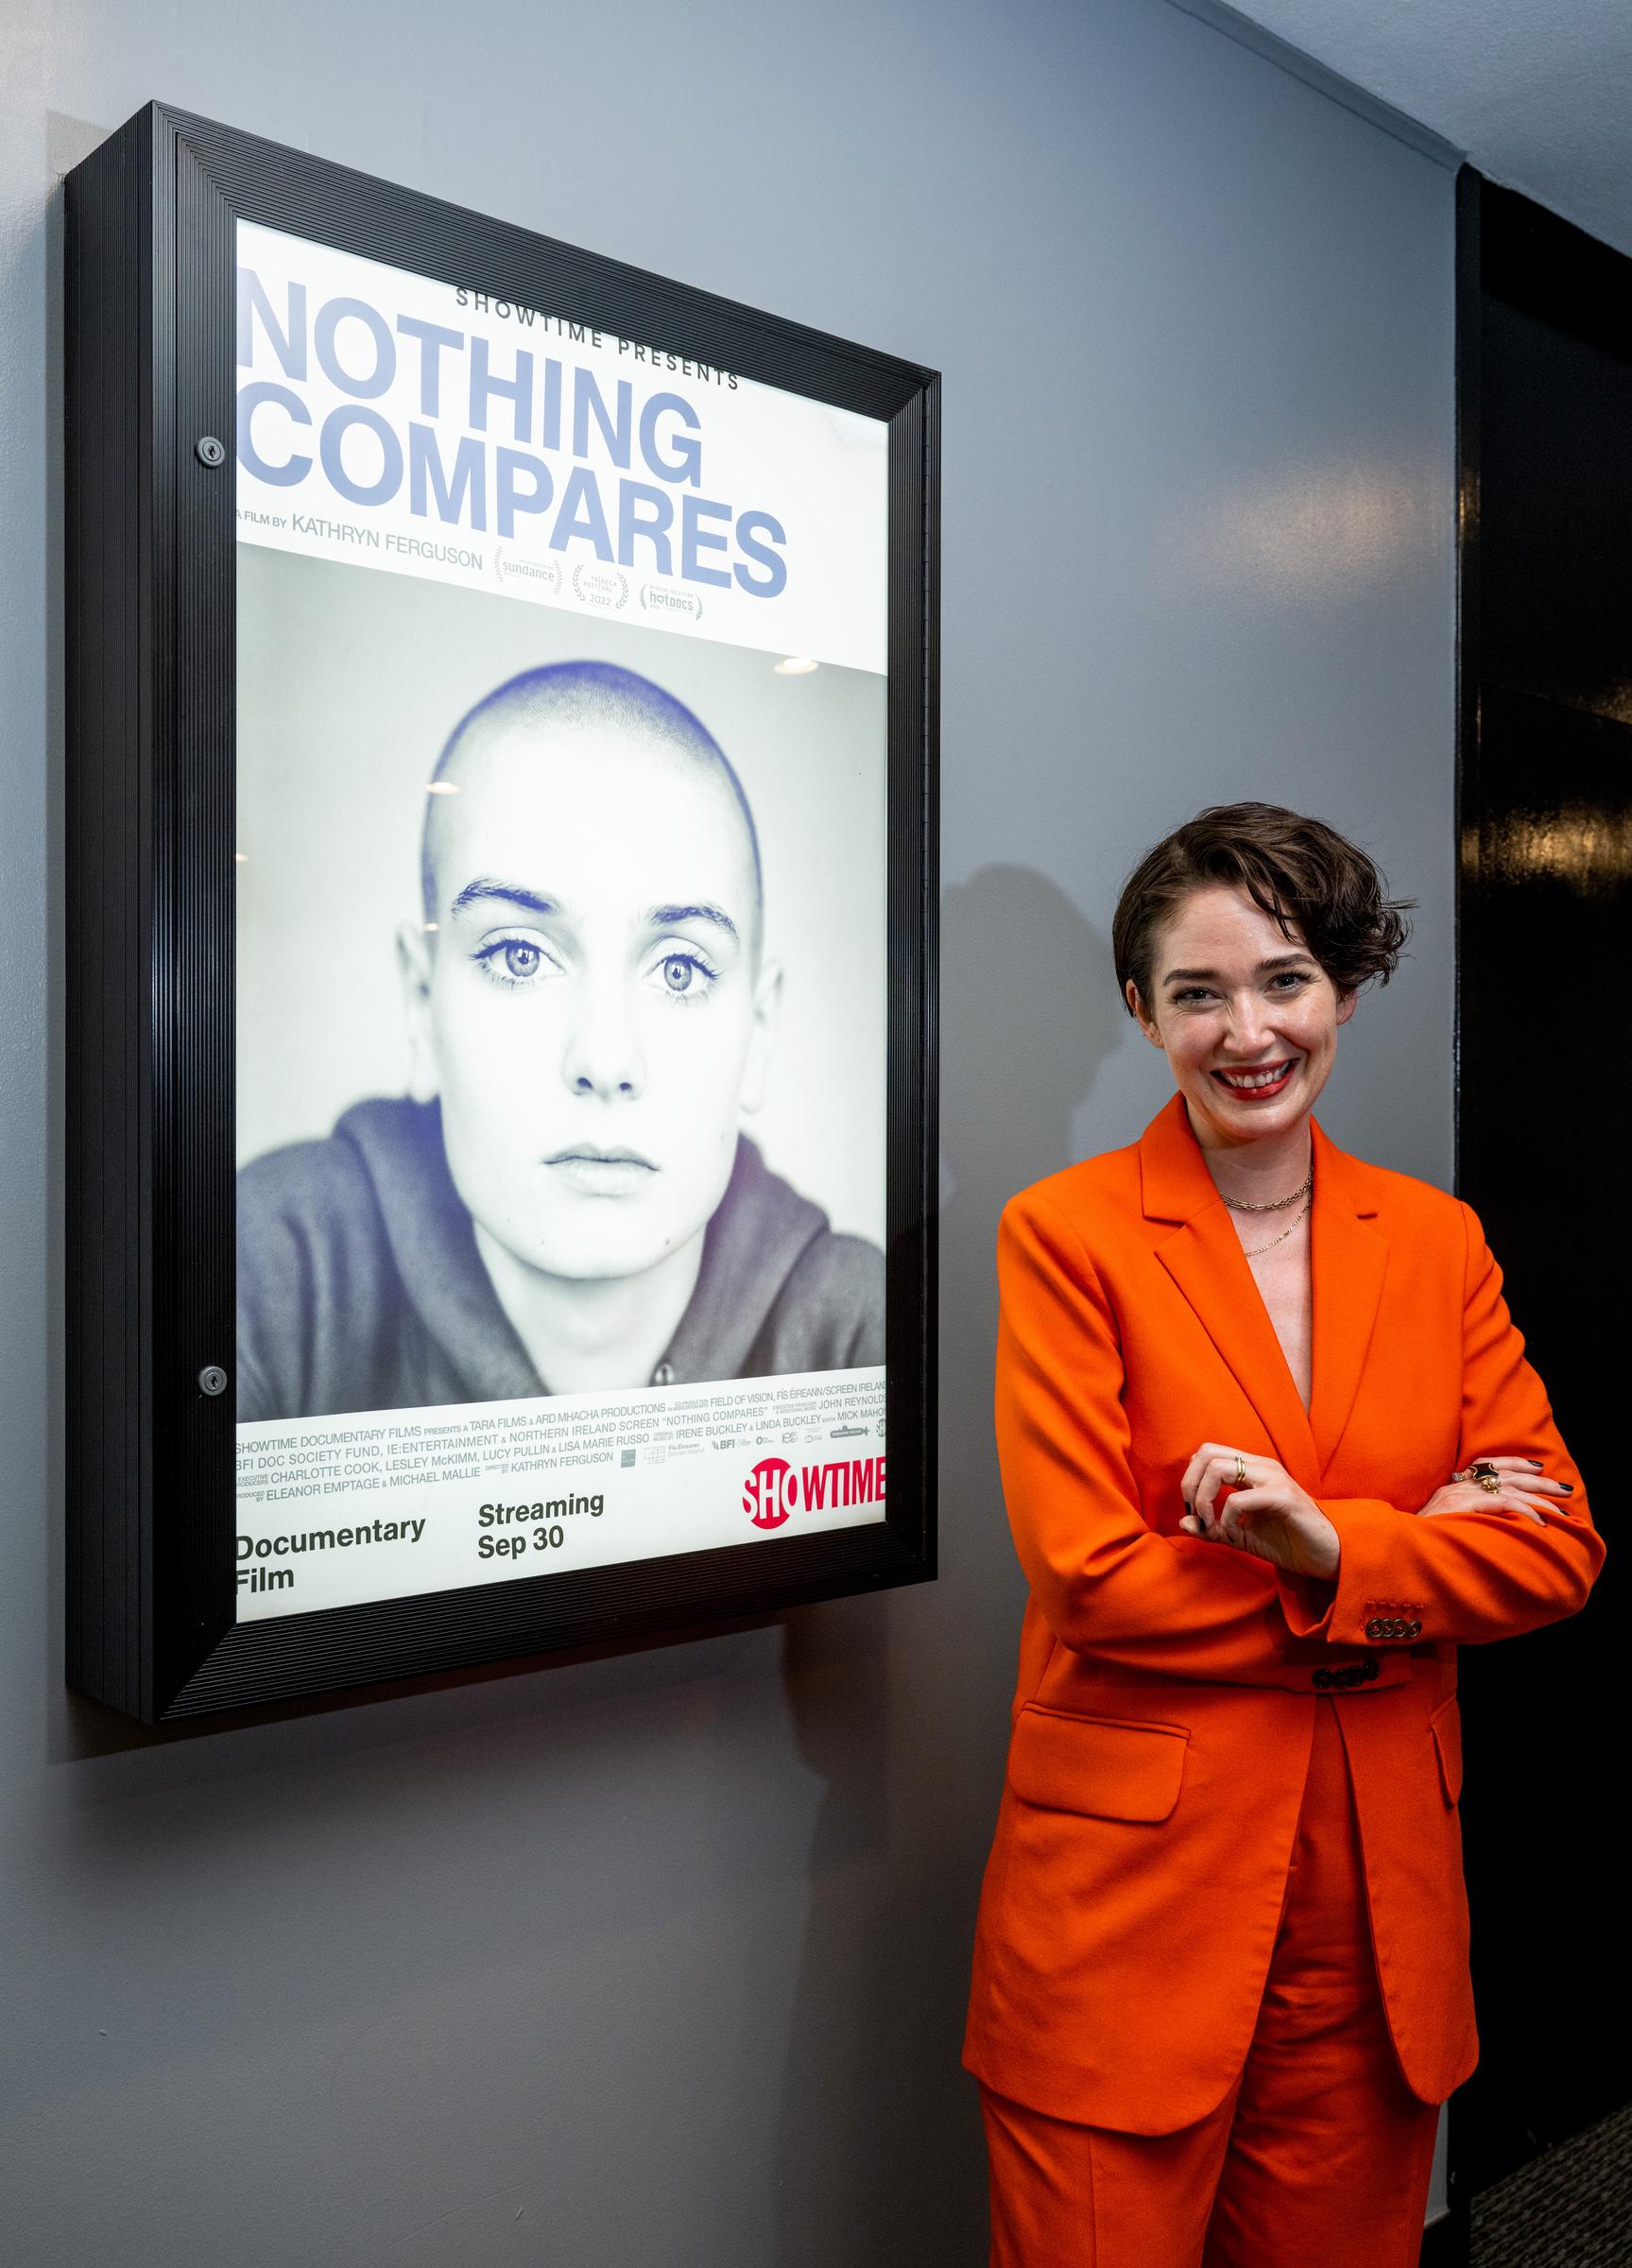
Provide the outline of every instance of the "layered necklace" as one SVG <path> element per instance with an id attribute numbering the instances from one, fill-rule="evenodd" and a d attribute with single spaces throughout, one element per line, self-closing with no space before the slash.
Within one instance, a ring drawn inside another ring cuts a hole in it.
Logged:
<path id="1" fill-rule="evenodd" d="M 1288 1227 L 1279 1235 L 1261 1246 L 1244 1249 L 1244 1256 L 1250 1261 L 1270 1251 L 1292 1236 L 1308 1214 L 1312 1201 L 1313 1177 L 1313 1159 L 1311 1155 L 1310 1170 L 1303 1183 L 1290 1194 L 1280 1199 L 1268 1201 L 1250 1201 L 1233 1198 L 1220 1192 L 1223 1202 L 1231 1211 L 1248 1213 L 1270 1213 L 1283 1211 L 1301 1202 L 1301 1209 Z"/>

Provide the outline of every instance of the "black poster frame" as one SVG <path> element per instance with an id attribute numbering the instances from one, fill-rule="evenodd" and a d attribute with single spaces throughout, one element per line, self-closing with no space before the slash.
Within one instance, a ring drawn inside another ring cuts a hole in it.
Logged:
<path id="1" fill-rule="evenodd" d="M 933 1578 L 935 1562 L 936 1020 L 938 623 L 937 373 L 156 103 L 131 118 L 67 178 L 66 329 L 68 762 L 65 902 L 94 906 L 98 950 L 70 965 L 67 1044 L 67 1677 L 77 1690 L 149 1724 L 575 1648 L 633 1643 L 813 1601 Z M 234 232 L 239 217 L 627 337 L 658 337 L 677 354 L 888 421 L 887 1518 L 880 1523 L 255 1622 L 235 1623 L 233 1396 L 199 1384 L 211 1366 L 233 1371 Z"/>

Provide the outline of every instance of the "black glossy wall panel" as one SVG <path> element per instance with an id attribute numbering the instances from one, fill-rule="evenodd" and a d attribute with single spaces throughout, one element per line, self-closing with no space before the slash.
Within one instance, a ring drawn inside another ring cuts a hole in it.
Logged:
<path id="1" fill-rule="evenodd" d="M 1632 646 L 1627 621 L 1628 490 L 1632 488 L 1632 434 L 1626 420 L 1632 335 L 1616 351 L 1603 338 L 1565 330 L 1548 312 L 1486 294 L 1483 381 L 1487 401 L 1500 409 L 1483 427 L 1484 667 L 1490 678 L 1530 689 L 1556 701 L 1632 723 Z"/>
<path id="2" fill-rule="evenodd" d="M 1469 172 L 1461 188 L 1459 363 L 1463 526 L 1458 1177 L 1505 1271 L 1508 1297 L 1611 1545 L 1606 1570 L 1583 1617 L 1493 1649 L 1465 1649 L 1462 1675 L 1468 1764 L 1463 1804 L 1483 2053 L 1480 2068 L 1452 2112 L 1452 2172 L 1464 2197 L 1632 2096 L 1623 2015 L 1632 1983 L 1632 1945 L 1600 1923 L 1621 1878 L 1620 1734 L 1628 1572 L 1619 1514 L 1632 1191 L 1625 1157 L 1632 1089 L 1624 973 L 1632 932 L 1632 263 Z"/>

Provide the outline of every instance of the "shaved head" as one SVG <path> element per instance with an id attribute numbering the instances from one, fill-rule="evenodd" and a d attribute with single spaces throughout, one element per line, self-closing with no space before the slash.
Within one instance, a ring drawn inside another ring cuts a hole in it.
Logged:
<path id="1" fill-rule="evenodd" d="M 762 952 L 763 898 L 757 833 L 742 786 L 721 749 L 692 712 L 644 676 L 602 662 L 575 662 L 537 668 L 504 682 L 466 716 L 447 742 L 428 796 L 421 851 L 424 917 L 399 935 L 417 1096 L 438 1099 L 448 1169 L 489 1266 L 584 1280 L 632 1277 L 688 1251 L 691 1268 L 733 1170 L 742 1114 L 760 1107 L 782 976 Z"/>
<path id="2" fill-rule="evenodd" d="M 724 824 L 739 830 L 751 871 L 755 932 L 752 946 L 757 954 L 764 904 L 758 831 L 738 776 L 717 743 L 691 710 L 650 679 L 615 664 L 579 660 L 522 672 L 489 694 L 457 725 L 441 751 L 427 800 L 421 858 L 425 920 L 437 920 L 438 870 L 455 796 L 478 783 L 487 759 L 500 747 L 524 739 L 541 763 L 602 757 L 610 745 L 635 746 L 694 776 L 700 795 L 717 799 Z"/>

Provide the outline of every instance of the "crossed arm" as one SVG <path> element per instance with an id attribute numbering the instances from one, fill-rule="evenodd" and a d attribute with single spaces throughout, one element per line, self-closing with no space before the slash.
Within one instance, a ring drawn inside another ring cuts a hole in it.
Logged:
<path id="1" fill-rule="evenodd" d="M 1116 1320 L 1090 1257 L 1068 1224 L 1044 1202 L 1010 1206 L 999 1236 L 999 1274 L 1003 1298 L 997 1385 L 998 1448 L 1017 1548 L 1038 1603 L 1065 1645 L 1133 1667 L 1247 1683 L 1307 1684 L 1308 1652 L 1288 1645 L 1299 1639 L 1366 1650 L 1379 1643 L 1379 1601 L 1403 1603 L 1424 1639 L 1476 1643 L 1568 1616 L 1582 1605 L 1604 1555 L 1580 1493 L 1561 1482 L 1571 1468 L 1541 1387 L 1502 1298 L 1500 1272 L 1467 1208 L 1461 1457 L 1500 1459 L 1500 1497 L 1470 1482 L 1447 1485 L 1421 1506 L 1310 1496 L 1273 1460 L 1243 1452 L 1250 1486 L 1224 1496 L 1238 1466 L 1230 1444 L 1201 1443 L 1184 1479 L 1188 1511 L 1178 1537 L 1160 1536 L 1144 1524 L 1132 1469 Z"/>

